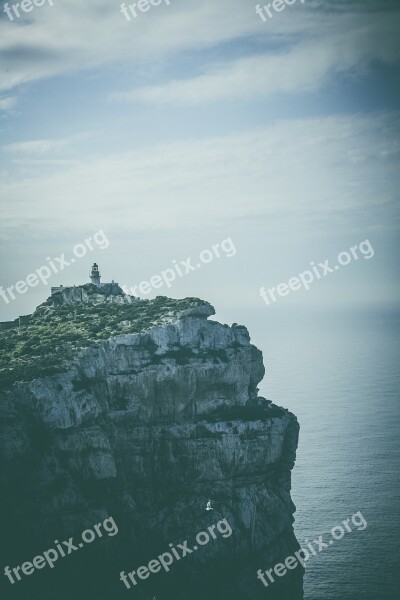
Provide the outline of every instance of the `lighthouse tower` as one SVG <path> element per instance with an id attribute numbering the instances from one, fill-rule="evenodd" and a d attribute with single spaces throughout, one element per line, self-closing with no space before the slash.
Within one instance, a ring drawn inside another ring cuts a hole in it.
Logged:
<path id="1" fill-rule="evenodd" d="M 106 294 L 119 294 L 123 291 L 119 287 L 118 283 L 113 280 L 109 283 L 101 283 L 101 277 L 98 264 L 94 263 L 91 270 L 89 276 L 92 284 L 98 288 L 102 288 Z M 68 288 L 64 288 L 62 285 L 55 287 L 51 287 L 51 293 L 52 295 L 64 290 Z M 76 287 L 75 285 L 72 287 Z"/>
<path id="2" fill-rule="evenodd" d="M 100 274 L 98 265 L 95 263 L 94 263 L 91 270 L 90 277 L 92 284 L 97 285 L 95 286 L 100 287 L 100 279 L 101 275 Z"/>

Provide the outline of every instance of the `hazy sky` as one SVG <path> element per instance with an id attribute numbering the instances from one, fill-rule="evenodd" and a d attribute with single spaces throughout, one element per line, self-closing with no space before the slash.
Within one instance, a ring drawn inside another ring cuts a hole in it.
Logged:
<path id="1" fill-rule="evenodd" d="M 2 10 L 0 16 L 0 184 L 1 204 L 0 251 L 0 286 L 13 285 L 63 253 L 69 258 L 73 246 L 102 229 L 110 245 L 87 254 L 50 278 L 48 286 L 37 285 L 8 303 L 0 297 L 0 321 L 30 312 L 49 295 L 49 285 L 85 283 L 92 261 L 99 262 L 104 280 L 133 286 L 192 256 L 195 265 L 200 252 L 230 237 L 237 254 L 216 259 L 148 295 L 202 296 L 221 310 L 267 308 L 259 294 L 260 286 L 273 287 L 307 269 L 311 261 L 318 265 L 368 238 L 376 253 L 372 259 L 356 261 L 318 281 L 308 292 L 302 289 L 279 299 L 279 304 L 311 306 L 393 304 L 398 301 L 398 220 L 400 129 L 399 91 L 400 5 L 399 1 L 299 0 L 263 23 L 255 11 L 255 0 L 170 0 L 128 22 L 120 11 L 120 2 L 111 0 L 56 0 L 11 21 Z"/>

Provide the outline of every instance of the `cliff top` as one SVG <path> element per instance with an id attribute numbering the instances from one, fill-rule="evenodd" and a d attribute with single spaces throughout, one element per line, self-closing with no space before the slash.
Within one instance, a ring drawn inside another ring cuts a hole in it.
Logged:
<path id="1" fill-rule="evenodd" d="M 77 286 L 65 287 L 56 291 L 52 291 L 52 295 L 46 300 L 45 305 L 52 305 L 71 304 L 81 302 L 87 302 L 96 304 L 104 302 L 131 303 L 135 301 L 139 301 L 139 299 L 131 296 L 126 295 L 122 289 L 118 284 L 114 283 L 106 283 L 99 286 L 89 283 Z"/>
<path id="2" fill-rule="evenodd" d="M 197 298 L 173 299 L 161 296 L 151 300 L 141 300 L 124 294 L 121 289 L 96 288 L 92 283 L 87 285 L 68 288 L 49 297 L 43 304 L 39 305 L 33 314 L 26 318 L 26 324 L 0 331 L 0 386 L 7 386 L 17 381 L 26 381 L 63 371 L 67 362 L 75 356 L 79 350 L 96 344 L 116 335 L 140 333 L 157 324 L 189 316 L 205 318 L 215 313 L 213 307 L 208 303 Z"/>

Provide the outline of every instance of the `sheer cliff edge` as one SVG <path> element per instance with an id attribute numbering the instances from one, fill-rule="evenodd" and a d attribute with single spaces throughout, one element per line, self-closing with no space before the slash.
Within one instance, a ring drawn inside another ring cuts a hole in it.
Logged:
<path id="1" fill-rule="evenodd" d="M 1 508 L 1 531 L 9 555 L 3 557 L 4 566 L 24 563 L 54 545 L 54 540 L 66 540 L 111 515 L 118 525 L 118 535 L 105 538 L 59 562 L 57 568 L 40 570 L 13 585 L 4 579 L 9 599 L 49 600 L 141 598 L 163 600 L 201 600 L 277 598 L 296 600 L 303 598 L 302 586 L 303 572 L 300 566 L 266 588 L 257 577 L 257 569 L 267 570 L 299 549 L 293 530 L 294 507 L 290 494 L 299 430 L 296 416 L 258 395 L 258 385 L 265 373 L 261 351 L 251 344 L 247 328 L 234 324 L 230 327 L 208 319 L 215 312 L 211 304 L 195 298 L 141 300 L 125 295 L 116 283 L 99 289 L 91 284 L 57 291 L 23 322 L 0 330 Z M 137 568 L 169 549 L 169 545 L 195 539 L 196 533 L 225 518 L 233 531 L 230 537 L 214 539 L 171 567 L 169 572 L 159 572 L 126 590 L 118 574 Z M 205 511 L 209 499 L 214 510 Z"/>

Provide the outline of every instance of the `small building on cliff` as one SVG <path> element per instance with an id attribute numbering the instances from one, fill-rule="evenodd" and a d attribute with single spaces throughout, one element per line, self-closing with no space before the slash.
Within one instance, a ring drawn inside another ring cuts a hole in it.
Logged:
<path id="1" fill-rule="evenodd" d="M 92 284 L 99 288 L 113 284 L 113 285 L 117 285 L 113 279 L 111 283 L 101 283 L 101 275 L 99 271 L 99 266 L 95 263 L 94 263 L 90 272 L 89 276 Z M 51 295 L 63 290 L 65 286 L 61 285 L 55 287 L 51 287 Z"/>

